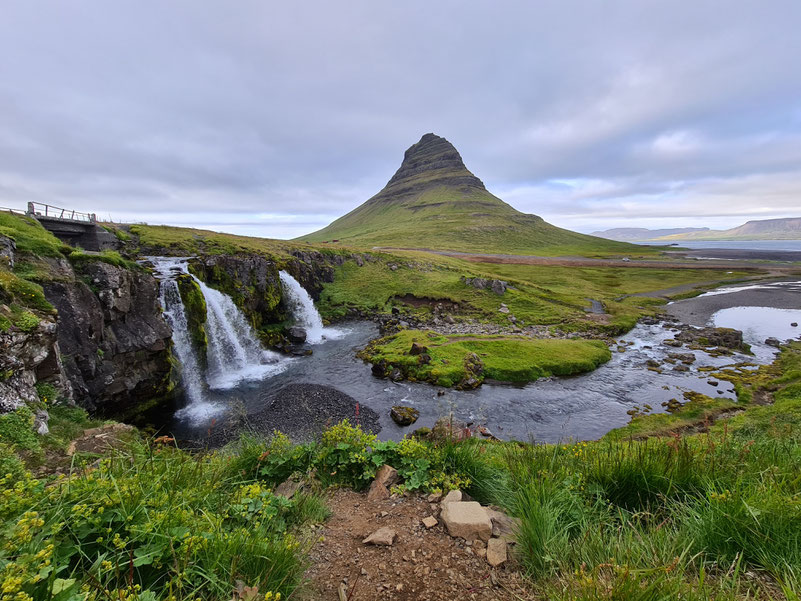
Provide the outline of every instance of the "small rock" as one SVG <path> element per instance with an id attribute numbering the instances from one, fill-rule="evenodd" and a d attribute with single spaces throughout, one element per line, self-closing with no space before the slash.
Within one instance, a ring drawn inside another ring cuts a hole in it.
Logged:
<path id="1" fill-rule="evenodd" d="M 719 385 L 719 382 L 714 380 L 710 380 L 709 379 L 708 384 L 715 387 Z"/>
<path id="2" fill-rule="evenodd" d="M 430 493 L 427 498 L 427 502 L 432 503 L 437 503 L 441 500 L 442 496 L 440 493 Z"/>
<path id="3" fill-rule="evenodd" d="M 789 326 L 794 327 L 798 327 L 798 323 L 797 322 L 793 322 L 789 324 L 791 325 Z"/>
<path id="4" fill-rule="evenodd" d="M 406 406 L 396 405 L 391 408 L 390 415 L 395 423 L 403 427 L 408 426 L 417 421 L 420 413 L 418 409 Z"/>
<path id="5" fill-rule="evenodd" d="M 419 355 L 428 352 L 428 348 L 416 342 L 413 342 L 410 349 L 409 354 L 412 355 Z"/>
<path id="6" fill-rule="evenodd" d="M 774 337 L 770 337 L 766 339 L 764 343 L 769 346 L 775 347 L 777 348 L 781 346 L 781 341 Z"/>
<path id="7" fill-rule="evenodd" d="M 302 343 L 306 341 L 307 336 L 307 332 L 303 327 L 297 326 L 292 326 L 286 330 L 286 335 L 289 340 L 294 343 Z"/>
<path id="8" fill-rule="evenodd" d="M 290 478 L 278 485 L 274 491 L 274 495 L 282 496 L 290 500 L 298 490 L 302 488 L 303 484 L 303 481 L 296 481 Z"/>
<path id="9" fill-rule="evenodd" d="M 444 507 L 446 504 L 454 502 L 461 502 L 463 496 L 461 491 L 457 490 L 453 490 L 448 492 L 446 496 L 442 499 L 441 503 L 441 507 Z"/>
<path id="10" fill-rule="evenodd" d="M 435 517 L 431 516 L 426 516 L 428 517 L 423 518 L 422 522 L 426 529 L 430 529 L 437 525 L 438 521 Z"/>
<path id="11" fill-rule="evenodd" d="M 379 545 L 386 546 L 391 546 L 396 538 L 396 531 L 388 527 L 382 527 L 374 532 L 362 541 L 363 544 Z"/>
<path id="12" fill-rule="evenodd" d="M 505 540 L 500 538 L 493 538 L 488 541 L 486 553 L 486 557 L 489 564 L 494 567 L 500 566 L 507 561 L 507 544 Z"/>
<path id="13" fill-rule="evenodd" d="M 683 364 L 678 364 L 673 367 L 673 371 L 682 372 L 688 372 L 690 368 L 686 365 L 682 363 Z"/>

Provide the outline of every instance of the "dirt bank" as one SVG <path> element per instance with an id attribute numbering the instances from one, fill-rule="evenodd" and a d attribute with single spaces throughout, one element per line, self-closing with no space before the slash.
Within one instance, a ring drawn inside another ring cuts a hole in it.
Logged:
<path id="1" fill-rule="evenodd" d="M 738 306 L 767 307 L 783 309 L 801 309 L 801 293 L 798 287 L 783 287 L 776 285 L 763 286 L 722 294 L 716 294 L 708 296 L 701 296 L 672 303 L 666 307 L 666 313 L 684 323 L 697 326 L 707 325 L 711 319 L 713 314 L 720 310 Z"/>

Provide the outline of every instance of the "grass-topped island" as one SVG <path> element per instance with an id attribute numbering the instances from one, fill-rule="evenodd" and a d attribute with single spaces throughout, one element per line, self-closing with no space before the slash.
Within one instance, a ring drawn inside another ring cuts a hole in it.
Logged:
<path id="1" fill-rule="evenodd" d="M 373 341 L 359 355 L 373 364 L 373 374 L 399 380 L 423 381 L 446 387 L 474 388 L 487 379 L 516 383 L 524 383 L 553 375 L 566 376 L 591 371 L 611 358 L 611 353 L 603 342 L 596 340 L 568 339 L 534 339 L 520 336 L 486 335 L 444 335 L 428 330 L 402 330 L 396 334 Z"/>

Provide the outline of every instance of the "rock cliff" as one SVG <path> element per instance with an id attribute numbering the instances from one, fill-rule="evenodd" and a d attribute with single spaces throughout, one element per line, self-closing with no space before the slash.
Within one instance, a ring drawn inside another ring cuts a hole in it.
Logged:
<path id="1" fill-rule="evenodd" d="M 46 296 L 58 311 L 58 338 L 65 375 L 71 383 L 76 401 L 86 408 L 108 414 L 126 414 L 169 393 L 171 330 L 162 317 L 158 296 L 158 281 L 147 272 L 132 270 L 97 261 L 82 264 L 76 268 L 76 276 L 73 280 L 46 282 L 42 285 Z"/>

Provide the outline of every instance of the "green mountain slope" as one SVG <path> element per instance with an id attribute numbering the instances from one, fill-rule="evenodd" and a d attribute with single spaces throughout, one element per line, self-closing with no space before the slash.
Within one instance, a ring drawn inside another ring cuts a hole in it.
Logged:
<path id="1" fill-rule="evenodd" d="M 489 192 L 480 180 L 466 168 L 457 150 L 445 139 L 429 133 L 406 151 L 402 165 L 384 188 L 363 204 L 321 230 L 299 238 L 308 242 L 337 242 L 354 246 L 420 248 L 474 252 L 545 255 L 642 252 L 642 248 L 581 234 L 553 226 L 537 216 L 521 213 Z"/>

